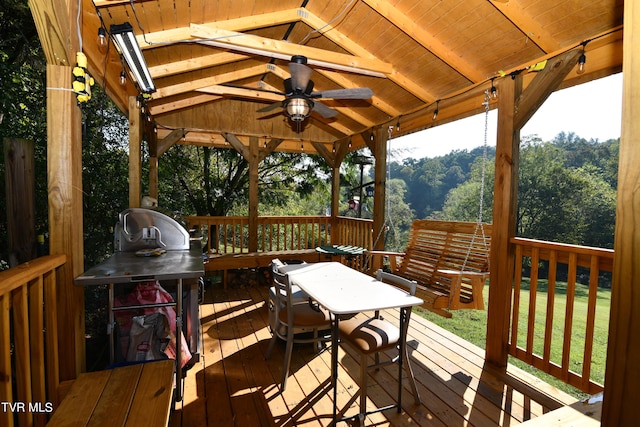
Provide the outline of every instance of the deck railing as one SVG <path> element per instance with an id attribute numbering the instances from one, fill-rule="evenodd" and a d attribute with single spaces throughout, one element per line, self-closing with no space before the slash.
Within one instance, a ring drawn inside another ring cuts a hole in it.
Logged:
<path id="1" fill-rule="evenodd" d="M 330 216 L 270 216 L 268 217 L 259 217 L 257 221 L 257 235 L 258 251 L 274 251 L 311 249 L 321 245 L 338 244 L 352 245 L 370 248 L 372 240 L 371 235 L 372 221 L 368 220 L 340 217 L 332 224 Z M 249 218 L 242 216 L 189 216 L 184 218 L 190 228 L 195 229 L 203 236 L 203 244 L 208 252 L 227 253 L 248 252 L 249 242 Z"/>
<path id="2" fill-rule="evenodd" d="M 59 383 L 56 293 L 56 269 L 65 263 L 66 257 L 62 255 L 51 255 L 36 259 L 5 271 L 0 272 L 0 401 L 5 407 L 0 409 L 0 426 L 25 425 L 45 425 L 47 414 L 51 412 L 57 402 L 57 390 Z"/>
<path id="3" fill-rule="evenodd" d="M 600 355 L 601 359 L 606 353 L 606 341 L 608 326 L 609 304 L 597 304 L 598 299 L 606 301 L 599 293 L 599 285 L 603 281 L 610 281 L 614 254 L 612 250 L 548 242 L 515 237 L 516 256 L 511 331 L 509 352 L 513 356 L 591 395 L 603 390 L 603 385 L 592 379 L 594 339 L 603 341 L 604 350 Z M 579 293 L 586 294 L 587 306 L 576 310 L 576 297 Z M 522 292 L 526 285 L 527 275 L 529 279 L 529 293 Z M 605 360 L 598 360 L 603 373 Z M 560 336 L 562 340 L 554 340 L 553 336 Z"/>

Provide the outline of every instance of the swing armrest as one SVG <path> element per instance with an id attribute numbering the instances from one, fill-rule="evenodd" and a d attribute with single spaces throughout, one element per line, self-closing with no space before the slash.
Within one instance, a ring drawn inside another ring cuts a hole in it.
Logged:
<path id="1" fill-rule="evenodd" d="M 463 278 L 466 278 L 470 284 L 475 308 L 480 309 L 484 309 L 483 292 L 483 288 L 486 281 L 490 274 L 489 272 L 483 272 L 456 270 L 443 269 L 437 270 L 437 275 L 450 279 L 451 287 L 449 291 L 450 309 L 454 310 L 459 308 L 461 287 Z"/>
<path id="2" fill-rule="evenodd" d="M 367 254 L 371 256 L 372 265 L 374 272 L 381 268 L 383 263 L 382 261 L 383 257 L 389 257 L 390 268 L 392 273 L 397 273 L 400 268 L 403 259 L 406 253 L 386 251 L 368 251 Z"/>

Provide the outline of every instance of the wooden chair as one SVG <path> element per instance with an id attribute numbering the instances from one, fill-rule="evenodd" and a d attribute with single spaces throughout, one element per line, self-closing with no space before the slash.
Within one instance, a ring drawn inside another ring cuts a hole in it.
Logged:
<path id="1" fill-rule="evenodd" d="M 366 413 L 367 382 L 368 370 L 398 362 L 402 356 L 403 365 L 410 383 L 416 404 L 420 405 L 420 397 L 416 385 L 409 359 L 406 343 L 406 338 L 411 312 L 411 307 L 401 309 L 400 316 L 406 316 L 402 331 L 394 324 L 381 318 L 379 311 L 376 311 L 373 317 L 362 320 L 362 318 L 353 318 L 339 322 L 340 341 L 348 343 L 360 353 L 360 417 L 362 418 Z M 377 279 L 386 283 L 392 284 L 407 291 L 410 295 L 415 295 L 417 283 L 401 277 L 378 270 Z M 380 352 L 391 349 L 397 349 L 399 354 L 400 341 L 405 343 L 402 355 L 398 354 L 385 361 L 380 362 Z M 401 396 L 402 384 L 399 383 L 398 406 L 401 402 Z M 375 355 L 374 363 L 370 365 L 368 359 L 369 355 Z M 398 377 L 401 382 L 401 371 Z"/>
<path id="2" fill-rule="evenodd" d="M 294 343 L 317 343 L 319 346 L 321 342 L 330 340 L 330 335 L 319 335 L 319 331 L 323 330 L 330 331 L 330 318 L 328 312 L 312 304 L 309 298 L 293 300 L 292 288 L 288 275 L 279 272 L 277 263 L 272 263 L 272 272 L 275 291 L 275 305 L 279 308 L 275 326 L 272 330 L 272 337 L 264 358 L 269 359 L 278 337 L 286 342 L 286 346 L 281 385 L 281 391 L 285 391 Z"/>

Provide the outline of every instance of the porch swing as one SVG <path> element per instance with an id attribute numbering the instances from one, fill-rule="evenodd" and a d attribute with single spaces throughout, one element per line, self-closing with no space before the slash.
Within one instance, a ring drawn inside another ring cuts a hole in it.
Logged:
<path id="1" fill-rule="evenodd" d="M 451 318 L 453 310 L 466 309 L 484 310 L 483 287 L 489 275 L 489 262 L 491 225 L 483 222 L 483 205 L 488 142 L 487 137 L 490 93 L 485 90 L 485 118 L 484 141 L 479 208 L 476 222 L 428 220 L 413 220 L 408 243 L 404 252 L 371 251 L 368 255 L 372 257 L 372 265 L 375 269 L 381 266 L 380 257 L 389 258 L 389 268 L 392 273 L 418 283 L 416 295 L 424 300 L 423 307 L 443 317 Z"/>

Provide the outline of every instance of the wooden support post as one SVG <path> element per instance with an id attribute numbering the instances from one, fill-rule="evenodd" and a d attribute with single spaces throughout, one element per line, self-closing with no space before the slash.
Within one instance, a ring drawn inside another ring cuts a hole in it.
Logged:
<path id="1" fill-rule="evenodd" d="M 158 157 L 149 157 L 149 196 L 157 200 L 159 195 L 158 190 Z"/>
<path id="2" fill-rule="evenodd" d="M 67 254 L 67 261 L 58 271 L 58 282 L 57 297 L 59 342 L 60 380 L 74 379 L 81 372 L 85 371 L 85 332 L 84 289 L 73 285 L 73 279 L 84 271 L 82 188 L 82 156 L 81 111 L 76 104 L 75 95 L 69 91 L 54 89 L 71 87 L 72 67 L 47 64 L 47 87 L 55 90 L 47 90 L 47 143 L 50 252 L 54 254 Z"/>
<path id="3" fill-rule="evenodd" d="M 34 145 L 32 141 L 13 138 L 5 138 L 3 142 L 4 148 L 7 216 L 10 258 L 11 266 L 26 262 L 36 257 L 35 206 L 35 188 Z"/>
<path id="4" fill-rule="evenodd" d="M 515 236 L 516 226 L 518 174 L 519 164 L 519 129 L 514 127 L 514 118 L 516 101 L 519 97 L 522 89 L 522 75 L 517 75 L 514 79 L 508 78 L 500 81 L 498 107 L 498 126 L 496 152 L 493 219 L 490 259 L 490 278 L 486 346 L 486 361 L 498 367 L 505 367 L 507 363 L 511 304 L 512 282 L 514 270 L 514 252 L 509 240 Z"/>
<path id="5" fill-rule="evenodd" d="M 519 159 L 520 130 L 535 113 L 553 91 L 557 89 L 566 76 L 576 65 L 580 52 L 575 50 L 553 57 L 523 92 L 523 76 L 519 74 L 501 79 L 499 83 L 498 124 L 495 169 L 493 223 L 490 262 L 490 278 L 486 346 L 486 361 L 499 368 L 506 368 L 508 357 L 512 284 L 514 274 L 514 249 L 509 240 L 516 235 L 517 199 Z"/>
<path id="6" fill-rule="evenodd" d="M 383 227 L 385 226 L 386 190 L 387 148 L 387 143 L 389 135 L 387 127 L 380 127 L 375 134 L 375 138 L 372 151 L 375 158 L 374 177 L 374 196 L 373 219 L 373 250 L 384 250 L 384 232 Z"/>
<path id="7" fill-rule="evenodd" d="M 128 113 L 129 123 L 129 207 L 135 208 L 140 207 L 141 199 L 141 148 L 143 131 L 142 120 L 136 98 L 132 95 L 129 99 L 129 109 Z"/>
<path id="8" fill-rule="evenodd" d="M 159 143 L 156 130 L 154 125 L 148 125 L 146 132 L 147 137 L 146 137 L 149 149 L 149 196 L 157 200 L 158 200 L 158 164 L 160 155 L 158 152 L 158 147 Z"/>
<path id="9" fill-rule="evenodd" d="M 249 235 L 248 248 L 249 252 L 257 252 L 258 248 L 258 207 L 259 195 L 258 190 L 259 154 L 259 144 L 258 137 L 250 137 L 249 142 L 249 154 L 247 160 L 249 163 L 249 209 L 248 213 L 249 229 Z"/>
<path id="10" fill-rule="evenodd" d="M 331 193 L 331 217 L 336 218 L 339 214 L 340 192 L 340 167 L 341 163 L 339 163 L 332 168 Z"/>
<path id="11" fill-rule="evenodd" d="M 602 426 L 617 426 L 636 425 L 638 418 L 637 409 L 634 403 L 640 401 L 640 298 L 640 216 L 640 194 L 637 190 L 640 185 L 640 124 L 637 118 L 640 107 L 640 58 L 636 53 L 640 37 L 640 3 L 628 0 L 624 5 L 623 71 L 622 124 L 619 159 L 617 208 L 614 250 L 615 254 L 614 260 L 610 318 L 602 422 Z"/>

